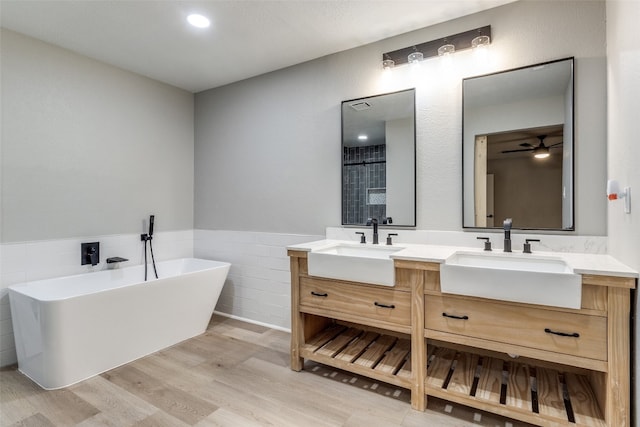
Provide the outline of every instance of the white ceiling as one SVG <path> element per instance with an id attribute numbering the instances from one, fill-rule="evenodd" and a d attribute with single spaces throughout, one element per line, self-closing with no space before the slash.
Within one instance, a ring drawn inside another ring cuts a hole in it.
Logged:
<path id="1" fill-rule="evenodd" d="M 501 5 L 515 0 L 291 0 L 275 1 L 259 0 L 219 0 L 199 1 L 153 0 L 0 0 L 1 26 L 105 62 L 193 92 L 197 92 L 268 72 Z M 186 16 L 192 13 L 205 14 L 213 23 L 208 29 L 196 29 L 186 23 Z"/>

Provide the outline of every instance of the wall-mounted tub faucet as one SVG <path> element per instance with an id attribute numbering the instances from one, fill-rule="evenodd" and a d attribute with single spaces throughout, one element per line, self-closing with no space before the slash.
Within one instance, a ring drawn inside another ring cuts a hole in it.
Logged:
<path id="1" fill-rule="evenodd" d="M 504 252 L 512 252 L 511 247 L 511 239 L 510 234 L 512 226 L 512 218 L 508 218 L 504 220 L 503 225 L 505 235 L 504 236 Z"/>
<path id="2" fill-rule="evenodd" d="M 120 257 L 110 257 L 106 259 L 107 267 L 109 269 L 118 269 L 120 265 L 120 263 L 128 261 L 128 259 Z"/>
<path id="3" fill-rule="evenodd" d="M 106 259 L 107 264 L 110 264 L 124 262 L 128 261 L 129 260 L 121 257 L 111 257 Z"/>

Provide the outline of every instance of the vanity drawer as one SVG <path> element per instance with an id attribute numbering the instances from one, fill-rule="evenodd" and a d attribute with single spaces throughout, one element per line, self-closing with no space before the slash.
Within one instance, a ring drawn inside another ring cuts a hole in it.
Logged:
<path id="1" fill-rule="evenodd" d="M 430 295 L 425 298 L 425 328 L 434 330 L 488 340 L 600 360 L 607 360 L 607 318 L 603 317 L 527 307 L 502 303 L 474 300 L 461 297 Z"/>
<path id="2" fill-rule="evenodd" d="M 404 326 L 410 326 L 410 292 L 397 291 L 391 288 L 385 288 L 369 285 L 360 285 L 349 282 L 343 283 L 315 278 L 300 277 L 300 306 L 324 309 L 333 312 L 340 312 L 355 316 L 361 316 L 363 321 L 370 319 L 382 321 Z"/>

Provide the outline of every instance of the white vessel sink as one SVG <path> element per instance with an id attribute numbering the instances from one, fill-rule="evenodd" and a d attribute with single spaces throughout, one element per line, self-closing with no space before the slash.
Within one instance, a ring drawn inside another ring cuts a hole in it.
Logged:
<path id="1" fill-rule="evenodd" d="M 312 276 L 323 277 L 388 286 L 395 286 L 395 273 L 393 261 L 390 255 L 403 249 L 403 247 L 365 244 L 358 244 L 338 243 L 333 245 L 313 250 L 308 255 L 308 273 Z"/>
<path id="2" fill-rule="evenodd" d="M 581 276 L 573 271 L 563 260 L 558 258 L 524 254 L 496 254 L 465 252 L 456 252 L 441 265 L 441 289 L 443 293 L 473 296 L 492 299 L 577 309 L 581 308 Z"/>

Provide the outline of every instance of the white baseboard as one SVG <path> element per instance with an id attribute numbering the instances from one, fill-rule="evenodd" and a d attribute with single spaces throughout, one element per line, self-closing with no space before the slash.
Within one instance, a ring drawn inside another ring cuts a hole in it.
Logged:
<path id="1" fill-rule="evenodd" d="M 281 327 L 281 326 L 274 325 L 263 322 L 258 321 L 251 319 L 233 315 L 224 312 L 214 311 L 214 314 L 233 319 L 242 321 L 253 324 L 270 328 L 276 330 L 291 333 L 291 329 Z"/>

